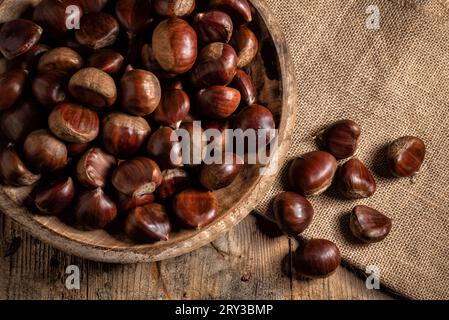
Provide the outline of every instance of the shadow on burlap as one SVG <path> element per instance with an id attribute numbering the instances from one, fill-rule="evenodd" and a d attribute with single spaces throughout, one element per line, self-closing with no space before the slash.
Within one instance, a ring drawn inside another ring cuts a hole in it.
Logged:
<path id="1" fill-rule="evenodd" d="M 408 297 L 422 299 L 449 299 L 449 113 L 449 3 L 436 0 L 395 1 L 381 0 L 313 0 L 268 0 L 286 36 L 295 64 L 299 100 L 296 129 L 289 154 L 290 158 L 315 149 L 313 137 L 321 128 L 341 118 L 350 118 L 358 122 L 364 130 L 357 155 L 377 174 L 378 190 L 373 198 L 357 201 L 343 201 L 332 189 L 323 196 L 312 199 L 316 214 L 313 226 L 306 232 L 306 236 L 331 239 L 339 245 L 345 259 L 352 265 L 364 271 L 367 266 L 377 266 L 381 272 L 381 279 L 384 285 Z M 384 172 L 384 145 L 403 135 L 417 135 L 427 143 L 428 153 L 421 175 L 415 180 L 386 178 Z M 347 215 L 356 204 L 366 204 L 384 212 L 394 220 L 393 232 L 384 242 L 372 245 L 360 245 L 348 236 Z M 284 180 L 285 168 L 257 210 L 267 212 L 271 198 L 285 188 Z M 367 7 L 374 4 L 380 9 L 380 28 L 376 30 L 366 28 Z"/>

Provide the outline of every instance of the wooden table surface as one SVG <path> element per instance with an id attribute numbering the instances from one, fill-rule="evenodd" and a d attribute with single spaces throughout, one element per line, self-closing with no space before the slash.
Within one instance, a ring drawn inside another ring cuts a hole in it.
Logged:
<path id="1" fill-rule="evenodd" d="M 345 268 L 341 268 L 329 279 L 306 281 L 299 281 L 283 274 L 280 261 L 291 252 L 290 247 L 293 246 L 286 237 L 272 239 L 261 233 L 256 226 L 256 218 L 249 216 L 228 234 L 216 241 L 192 253 L 171 260 L 155 263 L 132 265 L 115 265 L 92 262 L 71 256 L 52 248 L 29 235 L 8 218 L 0 213 L 0 299 L 189 299 L 389 299 L 393 297 L 379 291 L 366 289 L 364 280 Z M 65 287 L 66 277 L 65 271 L 68 265 L 77 265 L 80 269 L 80 290 L 69 290 Z"/>

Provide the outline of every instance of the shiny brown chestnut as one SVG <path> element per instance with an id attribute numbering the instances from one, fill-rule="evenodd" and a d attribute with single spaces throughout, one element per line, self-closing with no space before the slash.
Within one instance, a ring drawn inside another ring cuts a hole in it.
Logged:
<path id="1" fill-rule="evenodd" d="M 78 198 L 74 206 L 74 216 L 77 227 L 86 230 L 90 230 L 103 229 L 115 219 L 117 215 L 117 208 L 115 204 L 104 192 L 101 188 L 83 192 Z"/>
<path id="2" fill-rule="evenodd" d="M 195 0 L 154 0 L 153 2 L 156 13 L 160 16 L 165 17 L 177 17 L 181 18 L 190 15 L 194 11 L 195 7 Z"/>
<path id="3" fill-rule="evenodd" d="M 138 242 L 143 242 L 164 240 L 167 241 L 172 228 L 169 217 L 164 206 L 156 203 L 152 203 L 145 206 L 134 208 L 129 214 L 125 226 L 125 231 L 128 237 Z"/>
<path id="4" fill-rule="evenodd" d="M 305 198 L 293 192 L 284 192 L 275 197 L 273 204 L 273 210 L 275 218 L 279 228 L 286 234 L 290 236 L 296 236 L 304 232 L 311 224 L 314 214 L 314 210 L 311 203 Z"/>
<path id="5" fill-rule="evenodd" d="M 236 52 L 238 56 L 238 60 L 237 64 L 239 68 L 243 68 L 248 65 L 255 60 L 259 50 L 259 44 L 258 40 L 256 36 L 249 27 L 242 25 L 238 29 L 234 30 L 234 33 L 231 39 L 230 44 L 234 47 Z"/>
<path id="6" fill-rule="evenodd" d="M 232 20 L 229 15 L 223 12 L 215 10 L 204 13 L 200 13 L 196 15 L 193 24 L 198 36 L 199 41 L 205 44 L 213 43 L 215 42 L 228 43 L 232 37 L 233 31 L 233 25 Z"/>
<path id="7" fill-rule="evenodd" d="M 252 81 L 250 77 L 246 72 L 241 69 L 238 69 L 230 86 L 236 89 L 240 92 L 241 96 L 241 105 L 248 106 L 253 105 L 256 101 L 256 91 Z"/>
<path id="8" fill-rule="evenodd" d="M 216 42 L 206 46 L 201 52 L 198 59 L 198 63 L 191 72 L 190 77 L 191 81 L 196 88 L 204 88 L 216 85 L 228 85 L 233 79 L 237 70 L 237 55 L 234 49 L 230 45 Z"/>
<path id="9" fill-rule="evenodd" d="M 37 44 L 30 48 L 30 50 L 26 53 L 18 58 L 18 59 L 20 63 L 20 68 L 26 70 L 31 73 L 32 72 L 34 72 L 37 67 L 39 60 L 43 54 L 47 52 L 51 49 L 49 46 L 39 43 L 37 43 Z"/>
<path id="10" fill-rule="evenodd" d="M 337 182 L 338 188 L 341 193 L 345 198 L 350 199 L 357 199 L 371 197 L 375 193 L 376 189 L 376 182 L 372 174 L 366 166 L 360 160 L 356 159 L 350 159 L 339 168 Z"/>
<path id="11" fill-rule="evenodd" d="M 165 71 L 157 61 L 151 44 L 145 44 L 142 48 L 141 57 L 142 63 L 145 69 L 153 73 L 160 78 L 162 78 L 166 79 L 176 77 L 176 74 Z"/>
<path id="12" fill-rule="evenodd" d="M 149 156 L 154 159 L 158 163 L 161 168 L 166 169 L 174 168 L 183 166 L 182 149 L 182 144 L 178 141 L 176 133 L 172 128 L 168 127 L 162 127 L 153 133 L 148 141 L 147 146 L 147 151 Z"/>
<path id="13" fill-rule="evenodd" d="M 68 154 L 71 157 L 75 157 L 79 156 L 83 154 L 90 148 L 90 144 L 88 143 L 66 143 Z"/>
<path id="14" fill-rule="evenodd" d="M 68 76 L 66 72 L 59 70 L 52 70 L 45 73 L 39 75 L 33 80 L 32 87 L 32 91 L 34 96 L 39 103 L 44 106 L 52 106 L 56 104 L 60 103 L 66 100 L 66 93 L 68 81 Z"/>
<path id="15" fill-rule="evenodd" d="M 379 242 L 385 239 L 389 234 L 391 230 L 392 226 L 392 220 L 383 214 L 376 210 L 367 206 L 359 205 L 354 208 L 350 216 L 350 229 L 353 235 L 363 242 L 368 243 L 374 243 Z"/>
<path id="16" fill-rule="evenodd" d="M 197 35 L 193 28 L 184 20 L 177 18 L 171 18 L 161 22 L 156 28 L 153 33 L 152 42 L 152 46 L 155 58 L 160 65 L 166 72 L 176 74 L 181 74 L 190 70 L 193 66 L 196 60 L 198 53 Z"/>
<path id="17" fill-rule="evenodd" d="M 148 204 L 152 203 L 155 201 L 155 197 L 153 193 L 135 196 L 136 197 L 126 195 L 117 191 L 116 194 L 115 198 L 119 212 L 122 213 L 127 213 L 131 210 L 138 207 L 144 206 Z"/>
<path id="18" fill-rule="evenodd" d="M 82 67 L 84 62 L 82 57 L 75 51 L 67 47 L 60 47 L 58 48 L 54 48 L 43 54 L 39 60 L 38 67 L 39 73 L 45 73 L 52 70 L 59 70 L 64 71 L 70 74 L 74 73 Z"/>
<path id="19" fill-rule="evenodd" d="M 323 239 L 312 239 L 300 244 L 294 255 L 293 259 L 295 270 L 298 274 L 304 277 L 313 279 L 318 278 L 323 278 L 331 276 L 338 268 L 341 262 L 341 255 L 337 246 L 331 241 Z"/>
<path id="20" fill-rule="evenodd" d="M 78 104 L 65 102 L 57 105 L 51 112 L 48 120 L 48 124 L 51 131 L 55 136 L 64 141 L 72 143 L 87 143 L 93 141 L 98 136 L 99 132 L 100 122 L 97 113 L 89 109 Z"/>
<path id="21" fill-rule="evenodd" d="M 34 10 L 33 16 L 33 20 L 45 30 L 45 36 L 50 39 L 57 40 L 61 38 L 69 31 L 70 23 L 66 22 L 74 22 L 76 18 L 81 18 L 83 14 L 83 9 L 79 0 L 44 0 L 39 2 L 39 3 Z M 77 14 L 75 18 L 74 14 Z"/>
<path id="22" fill-rule="evenodd" d="M 161 87 L 158 78 L 151 72 L 144 70 L 133 69 L 125 73 L 120 82 L 121 86 L 122 107 L 131 114 L 139 116 L 145 116 L 151 114 L 158 106 L 161 99 Z"/>
<path id="23" fill-rule="evenodd" d="M 88 188 L 102 188 L 106 186 L 107 180 L 112 172 L 116 164 L 116 159 L 99 148 L 92 148 L 85 153 L 78 162 L 76 170 L 77 178 L 80 184 Z"/>
<path id="24" fill-rule="evenodd" d="M 92 49 L 96 50 L 113 45 L 115 43 L 119 33 L 119 24 L 113 16 L 103 12 L 97 12 L 93 13 L 89 13 L 82 16 L 80 23 L 80 28 L 75 33 L 75 37 L 80 44 Z"/>
<path id="25" fill-rule="evenodd" d="M 72 202 L 75 196 L 76 191 L 74 183 L 71 177 L 65 177 L 61 178 L 57 178 L 40 184 L 40 185 L 36 190 L 34 198 L 35 206 L 41 213 L 53 215 L 59 215 L 64 212 L 64 210 L 68 208 Z"/>
<path id="26" fill-rule="evenodd" d="M 12 146 L 10 146 L 0 151 L 0 177 L 5 184 L 13 186 L 28 186 L 33 184 L 40 179 L 40 175 L 35 174 L 28 169 Z"/>
<path id="27" fill-rule="evenodd" d="M 100 109 L 109 107 L 113 105 L 117 98 L 117 89 L 113 78 L 105 72 L 96 68 L 85 68 L 80 70 L 72 76 L 69 82 L 69 91 L 79 101 Z"/>
<path id="28" fill-rule="evenodd" d="M 0 30 L 0 51 L 6 59 L 13 59 L 27 52 L 38 42 L 41 37 L 43 30 L 41 27 L 32 21 L 24 19 L 16 19 L 5 23 Z"/>
<path id="29" fill-rule="evenodd" d="M 85 13 L 93 12 L 98 12 L 102 11 L 109 1 L 110 0 L 80 0 L 80 2 Z"/>
<path id="30" fill-rule="evenodd" d="M 153 21 L 152 13 L 153 11 L 151 7 L 151 1 L 143 0 L 117 0 L 115 10 L 116 16 L 123 27 L 131 34 L 135 34 L 141 31 L 149 26 Z"/>
<path id="31" fill-rule="evenodd" d="M 361 133 L 361 129 L 359 125 L 353 121 L 348 119 L 344 119 L 336 122 L 328 128 L 318 135 L 318 141 L 322 145 L 324 149 L 333 155 L 338 159 L 343 159 L 348 158 L 355 154 L 358 144 Z"/>
<path id="32" fill-rule="evenodd" d="M 28 72 L 24 70 L 18 69 L 14 69 L 4 73 L 0 75 L 0 111 L 8 109 L 12 107 L 18 100 L 22 94 L 24 89 L 28 74 Z"/>
<path id="33" fill-rule="evenodd" d="M 113 171 L 112 182 L 113 186 L 120 192 L 128 196 L 137 197 L 152 193 L 158 188 L 162 181 L 162 175 L 159 166 L 151 159 L 143 157 L 139 157 L 134 159 L 121 162 L 114 172 Z"/>
<path id="34" fill-rule="evenodd" d="M 251 8 L 247 0 L 211 0 L 209 3 L 209 7 L 214 9 L 218 9 L 223 11 L 227 13 L 233 18 L 235 22 L 239 23 L 252 22 L 252 15 Z"/>
<path id="35" fill-rule="evenodd" d="M 188 172 L 180 168 L 175 168 L 173 169 L 167 169 L 162 172 L 162 182 L 158 189 L 156 190 L 156 194 L 159 199 L 164 201 L 169 199 L 180 192 L 187 189 L 191 186 L 190 176 L 189 176 Z"/>
<path id="36" fill-rule="evenodd" d="M 230 117 L 237 109 L 239 105 L 241 100 L 241 96 L 239 91 L 235 89 L 229 87 L 221 86 L 213 86 L 206 89 L 200 90 L 197 95 L 197 104 L 198 112 L 204 117 L 211 119 L 225 119 Z"/>
<path id="37" fill-rule="evenodd" d="M 68 154 L 67 149 L 64 143 L 53 136 L 48 130 L 43 129 L 41 130 L 34 131 L 27 136 L 24 143 L 24 152 L 27 162 L 35 171 L 42 172 L 53 172 L 61 170 L 67 165 L 68 159 Z"/>
<path id="38" fill-rule="evenodd" d="M 19 102 L 14 107 L 4 111 L 0 116 L 0 131 L 7 142 L 18 143 L 22 142 L 30 132 L 46 127 L 47 119 L 45 113 L 37 103 L 33 100 L 28 99 Z"/>
<path id="39" fill-rule="evenodd" d="M 175 196 L 173 203 L 173 211 L 176 216 L 185 227 L 200 229 L 215 220 L 218 215 L 218 201 L 215 194 L 210 192 L 192 189 L 188 189 Z"/>
<path id="40" fill-rule="evenodd" d="M 132 156 L 137 152 L 138 152 L 145 142 L 151 131 L 151 129 L 148 123 L 144 118 L 133 116 L 123 113 L 111 113 L 104 118 L 102 122 L 102 139 L 103 145 L 108 152 L 121 158 L 128 158 Z"/>
<path id="41" fill-rule="evenodd" d="M 290 184 L 293 190 L 294 191 L 306 197 L 319 195 L 326 191 L 331 185 L 337 169 L 337 162 L 334 156 L 324 151 L 314 151 L 305 154 L 293 161 L 291 165 L 288 173 Z"/>
<path id="42" fill-rule="evenodd" d="M 235 154 L 231 153 L 225 153 L 222 157 L 222 163 L 204 164 L 202 168 L 199 176 L 199 180 L 202 186 L 209 190 L 218 190 L 226 187 L 232 184 L 237 177 L 240 173 L 243 164 L 243 160 Z"/>
<path id="43" fill-rule="evenodd" d="M 396 177 L 410 177 L 418 173 L 424 161 L 426 153 L 426 147 L 424 142 L 420 138 L 411 136 L 405 136 L 396 140 L 389 145 L 387 153 L 387 161 L 389 170 L 392 175 Z"/>
<path id="44" fill-rule="evenodd" d="M 124 61 L 124 57 L 119 53 L 111 49 L 106 48 L 97 51 L 92 54 L 88 60 L 88 66 L 90 67 L 99 69 L 111 75 L 118 73 L 122 68 Z"/>
<path id="45" fill-rule="evenodd" d="M 187 116 L 190 110 L 190 101 L 189 97 L 185 91 L 177 89 L 165 89 L 162 94 L 162 98 L 159 105 L 156 109 L 151 115 L 153 120 L 158 123 L 164 125 L 169 126 L 175 129 L 179 128 L 182 122 Z"/>

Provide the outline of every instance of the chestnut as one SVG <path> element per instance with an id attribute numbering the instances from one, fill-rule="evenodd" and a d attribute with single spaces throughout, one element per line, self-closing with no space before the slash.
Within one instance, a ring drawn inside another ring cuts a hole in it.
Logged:
<path id="1" fill-rule="evenodd" d="M 229 87 L 221 86 L 213 86 L 206 89 L 199 91 L 197 95 L 197 107 L 200 114 L 204 117 L 211 119 L 225 119 L 230 117 L 237 109 L 239 105 L 241 100 L 241 96 L 239 91 L 235 89 Z"/>
<path id="2" fill-rule="evenodd" d="M 213 10 L 205 13 L 200 13 L 195 16 L 194 23 L 194 27 L 198 35 L 198 38 L 202 43 L 207 44 L 216 42 L 227 43 L 229 42 L 233 33 L 233 25 L 232 20 L 229 15 L 225 13 L 220 11 Z"/>
<path id="3" fill-rule="evenodd" d="M 62 41 L 58 42 L 58 46 L 61 47 L 65 47 L 69 48 L 77 53 L 81 56 L 86 57 L 96 52 L 92 49 L 79 43 L 74 35 L 67 38 L 66 38 L 65 37 Z"/>
<path id="4" fill-rule="evenodd" d="M 200 182 L 202 186 L 209 190 L 216 190 L 224 188 L 232 184 L 239 174 L 241 170 L 243 162 L 244 161 L 235 154 L 231 153 L 225 153 L 222 158 L 222 163 L 204 164 L 201 170 L 199 177 Z"/>
<path id="5" fill-rule="evenodd" d="M 341 262 L 341 255 L 337 246 L 331 241 L 323 239 L 311 239 L 301 244 L 295 252 L 293 259 L 295 269 L 298 274 L 304 277 L 313 279 L 318 278 L 323 278 L 331 276 L 339 266 Z"/>
<path id="6" fill-rule="evenodd" d="M 84 62 L 82 57 L 75 51 L 67 47 L 58 47 L 50 50 L 42 55 L 39 61 L 38 65 L 38 69 L 39 73 L 45 73 L 52 70 L 59 70 L 64 71 L 70 74 L 74 73 L 82 67 Z"/>
<path id="7" fill-rule="evenodd" d="M 337 169 L 337 162 L 334 156 L 324 151 L 314 151 L 305 154 L 295 159 L 290 166 L 288 174 L 291 187 L 296 192 L 306 197 L 319 195 L 325 192 L 331 185 Z"/>
<path id="8" fill-rule="evenodd" d="M 285 233 L 290 236 L 296 236 L 304 232 L 311 224 L 314 214 L 314 210 L 311 203 L 305 198 L 293 192 L 284 192 L 275 197 L 273 204 L 273 210 L 275 218 L 279 228 Z"/>
<path id="9" fill-rule="evenodd" d="M 85 13 L 94 12 L 98 12 L 102 11 L 107 4 L 108 4 L 109 0 L 80 0 L 83 9 Z"/>
<path id="10" fill-rule="evenodd" d="M 45 106 L 52 106 L 66 100 L 66 90 L 68 82 L 68 76 L 66 72 L 59 70 L 52 70 L 45 73 L 39 75 L 33 80 L 32 87 L 32 91 L 34 96 L 39 103 Z"/>
<path id="11" fill-rule="evenodd" d="M 138 207 L 144 206 L 148 204 L 152 203 L 155 201 L 155 197 L 153 193 L 135 196 L 136 197 L 126 195 L 117 191 L 115 199 L 117 203 L 118 209 L 120 213 L 127 213 L 131 210 Z"/>
<path id="12" fill-rule="evenodd" d="M 357 205 L 352 211 L 350 218 L 350 229 L 353 235 L 363 242 L 368 243 L 374 243 L 379 242 L 383 240 L 387 237 L 391 230 L 392 226 L 392 220 L 383 214 L 376 210 L 367 206 L 361 205 Z"/>
<path id="13" fill-rule="evenodd" d="M 76 172 L 78 180 L 83 187 L 92 188 L 102 188 L 106 186 L 107 180 L 112 172 L 116 164 L 116 159 L 99 148 L 91 148 L 82 156 L 77 165 Z"/>
<path id="14" fill-rule="evenodd" d="M 3 150 L 0 150 L 0 177 L 6 185 L 17 186 L 28 186 L 33 184 L 40 179 L 40 175 L 35 174 L 30 171 L 22 161 L 17 153 L 11 145 Z"/>
<path id="15" fill-rule="evenodd" d="M 344 197 L 348 199 L 353 199 L 366 198 L 371 196 L 375 193 L 376 189 L 376 182 L 372 174 L 366 166 L 360 160 L 356 159 L 350 159 L 341 166 L 338 172 L 338 177 L 337 182 L 339 190 Z"/>
<path id="16" fill-rule="evenodd" d="M 34 199 L 36 208 L 41 212 L 45 214 L 55 215 L 59 215 L 64 212 L 64 210 L 68 208 L 72 202 L 75 196 L 76 191 L 74 183 L 71 177 L 65 177 L 61 178 L 57 178 L 40 184 L 35 193 Z"/>
<path id="17" fill-rule="evenodd" d="M 53 172 L 61 170 L 67 165 L 68 159 L 68 154 L 67 149 L 64 143 L 53 136 L 51 134 L 48 130 L 43 129 L 34 131 L 27 136 L 24 143 L 24 153 L 27 161 L 33 169 L 39 172 Z"/>
<path id="18" fill-rule="evenodd" d="M 153 73 L 143 70 L 134 69 L 125 73 L 120 82 L 121 87 L 122 107 L 131 114 L 139 116 L 145 116 L 153 113 L 160 103 L 161 97 L 161 87 L 158 79 Z"/>
<path id="19" fill-rule="evenodd" d="M 158 198 L 164 201 L 169 199 L 176 194 L 190 187 L 191 183 L 190 182 L 190 178 L 188 172 L 180 168 L 175 168 L 173 169 L 167 169 L 162 172 L 162 182 L 158 189 L 156 190 L 156 194 Z"/>
<path id="20" fill-rule="evenodd" d="M 361 129 L 359 125 L 351 120 L 345 119 L 334 123 L 328 128 L 318 135 L 318 141 L 323 145 L 324 149 L 333 155 L 338 159 L 343 159 L 348 158 L 354 155 L 358 146 L 359 139 L 361 134 Z"/>
<path id="21" fill-rule="evenodd" d="M 251 8 L 247 0 L 211 0 L 209 3 L 209 7 L 214 9 L 218 9 L 223 11 L 227 13 L 238 23 L 252 22 L 252 15 Z"/>
<path id="22" fill-rule="evenodd" d="M 131 34 L 135 34 L 141 31 L 149 26 L 153 21 L 151 3 L 151 1 L 145 0 L 117 0 L 115 8 L 115 12 L 116 16 L 123 27 Z"/>
<path id="23" fill-rule="evenodd" d="M 156 160 L 160 167 L 164 169 L 171 168 L 179 167 L 183 166 L 182 148 L 182 144 L 176 139 L 177 135 L 175 131 L 171 128 L 167 127 L 162 127 L 153 133 L 148 141 L 147 148 L 148 155 L 152 158 Z"/>
<path id="24" fill-rule="evenodd" d="M 246 72 L 241 69 L 238 69 L 230 86 L 236 89 L 240 92 L 241 96 L 241 103 L 245 106 L 249 106 L 253 105 L 256 101 L 256 91 L 252 81 L 250 77 Z"/>
<path id="25" fill-rule="evenodd" d="M 37 44 L 32 47 L 31 47 L 29 51 L 18 58 L 20 62 L 20 68 L 21 68 L 28 71 L 29 73 L 34 72 L 37 67 L 39 60 L 43 54 L 47 52 L 51 49 L 49 46 L 39 43 L 37 43 Z"/>
<path id="26" fill-rule="evenodd" d="M 117 208 L 115 204 L 104 192 L 101 188 L 83 192 L 78 198 L 74 207 L 74 216 L 77 226 L 85 230 L 90 230 L 103 229 L 115 219 L 117 215 Z"/>
<path id="27" fill-rule="evenodd" d="M 410 177 L 418 173 L 425 159 L 426 149 L 425 143 L 420 138 L 411 136 L 405 136 L 396 140 L 389 145 L 387 153 L 387 161 L 389 170 L 392 175 L 396 177 Z"/>
<path id="28" fill-rule="evenodd" d="M 129 238 L 139 242 L 146 242 L 149 240 L 163 240 L 167 241 L 172 228 L 168 215 L 164 206 L 156 203 L 152 203 L 145 206 L 133 209 L 128 215 L 125 226 L 125 231 Z"/>
<path id="29" fill-rule="evenodd" d="M 86 68 L 80 70 L 72 76 L 69 82 L 69 91 L 75 98 L 82 102 L 97 108 L 104 108 L 112 106 L 115 102 L 117 98 L 117 89 L 114 80 L 110 75 L 103 71 L 95 68 Z"/>
<path id="30" fill-rule="evenodd" d="M 119 25 L 117 21 L 113 16 L 103 12 L 96 12 L 94 13 L 85 14 L 81 19 L 80 24 L 80 29 L 76 30 L 75 37 L 80 44 L 92 49 L 96 50 L 113 45 L 118 37 L 119 31 Z"/>
<path id="31" fill-rule="evenodd" d="M 198 52 L 197 35 L 193 28 L 184 20 L 177 18 L 171 18 L 161 22 L 156 28 L 153 33 L 152 46 L 156 60 L 166 72 L 176 74 L 181 74 L 190 70 L 193 66 L 196 60 Z"/>
<path id="32" fill-rule="evenodd" d="M 76 18 L 81 18 L 83 13 L 83 9 L 79 0 L 43 0 L 35 7 L 33 15 L 33 20 L 45 29 L 45 36 L 53 40 L 57 40 L 64 36 L 69 30 L 70 25 L 67 23 L 72 18 L 71 15 L 73 12 L 66 9 L 70 6 L 75 7 L 80 16 Z"/>
<path id="33" fill-rule="evenodd" d="M 38 42 L 41 37 L 43 30 L 41 27 L 32 21 L 24 19 L 17 19 L 6 22 L 0 29 L 0 51 L 6 59 L 10 60 L 26 53 Z"/>
<path id="34" fill-rule="evenodd" d="M 221 150 L 223 153 L 225 150 L 228 136 L 226 130 L 230 129 L 229 128 L 229 123 L 226 121 L 209 121 L 201 123 L 207 140 L 207 149 L 208 155 L 214 156 L 216 150 Z"/>
<path id="35" fill-rule="evenodd" d="M 51 113 L 48 120 L 48 124 L 50 129 L 54 135 L 64 141 L 72 143 L 87 143 L 93 141 L 98 136 L 100 123 L 97 113 L 89 109 L 78 104 L 70 103 L 61 103 L 56 106 Z"/>
<path id="36" fill-rule="evenodd" d="M 33 100 L 28 99 L 19 102 L 14 107 L 4 111 L 0 116 L 0 131 L 8 142 L 17 143 L 21 143 L 30 132 L 43 128 L 46 126 L 47 119 L 45 113 L 42 111 L 40 106 Z"/>
<path id="37" fill-rule="evenodd" d="M 201 52 L 198 59 L 198 63 L 192 71 L 190 75 L 191 80 L 194 86 L 198 88 L 204 88 L 216 85 L 228 85 L 233 79 L 237 70 L 237 56 L 235 50 L 230 45 L 217 42 L 207 45 Z"/>
<path id="38" fill-rule="evenodd" d="M 146 44 L 142 47 L 141 56 L 142 63 L 145 69 L 153 73 L 159 77 L 160 78 L 166 78 L 164 79 L 176 77 L 176 74 L 165 71 L 157 61 L 151 44 Z"/>
<path id="39" fill-rule="evenodd" d="M 121 158 L 127 158 L 135 154 L 142 147 L 150 133 L 151 129 L 147 121 L 143 118 L 129 115 L 122 113 L 111 113 L 104 118 L 102 122 L 102 140 L 104 148 L 110 153 Z"/>
<path id="40" fill-rule="evenodd" d="M 162 175 L 159 166 L 151 159 L 143 157 L 139 157 L 134 159 L 121 162 L 113 173 L 112 179 L 112 183 L 116 190 L 126 195 L 134 197 L 139 197 L 153 192 L 158 188 L 162 181 Z"/>
<path id="41" fill-rule="evenodd" d="M 230 43 L 235 49 L 238 56 L 238 60 L 237 65 L 239 68 L 243 68 L 251 63 L 256 57 L 258 53 L 259 49 L 259 43 L 257 38 L 255 34 L 246 26 L 242 25 L 237 29 L 235 29 L 232 37 Z"/>
<path id="42" fill-rule="evenodd" d="M 195 7 L 195 0 L 153 0 L 155 12 L 160 16 L 167 17 L 185 17 L 189 15 L 194 11 Z"/>
<path id="43" fill-rule="evenodd" d="M 105 48 L 97 51 L 90 56 L 88 60 L 88 66 L 94 68 L 99 69 L 111 75 L 118 73 L 122 68 L 124 61 L 124 57 L 119 53 L 113 50 Z"/>
<path id="44" fill-rule="evenodd" d="M 88 143 L 66 143 L 66 146 L 68 151 L 68 155 L 71 157 L 75 157 L 79 156 L 83 154 L 90 148 L 90 144 Z"/>
<path id="45" fill-rule="evenodd" d="M 28 74 L 28 72 L 24 70 L 18 69 L 13 69 L 0 75 L 0 111 L 5 110 L 12 107 L 18 100 L 22 94 L 24 89 Z"/>
<path id="46" fill-rule="evenodd" d="M 173 211 L 176 216 L 185 227 L 200 229 L 215 220 L 218 215 L 218 201 L 215 194 L 210 192 L 192 189 L 188 189 L 175 196 L 173 203 Z"/>
<path id="47" fill-rule="evenodd" d="M 187 116 L 190 110 L 190 101 L 189 97 L 185 91 L 178 89 L 167 89 L 163 91 L 162 98 L 159 105 L 156 109 L 152 114 L 152 119 L 158 123 L 164 125 L 169 126 L 175 129 L 179 128 L 182 122 Z"/>

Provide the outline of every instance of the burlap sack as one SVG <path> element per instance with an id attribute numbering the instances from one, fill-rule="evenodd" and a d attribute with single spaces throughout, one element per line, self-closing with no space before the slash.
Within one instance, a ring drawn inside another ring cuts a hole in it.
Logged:
<path id="1" fill-rule="evenodd" d="M 268 0 L 287 37 L 295 65 L 299 98 L 296 130 L 290 152 L 291 158 L 316 148 L 312 137 L 323 127 L 341 118 L 350 118 L 360 123 L 364 131 L 357 155 L 376 173 L 378 192 L 370 199 L 352 202 L 341 200 L 333 190 L 323 196 L 312 199 L 316 214 L 313 226 L 306 232 L 307 236 L 331 239 L 338 244 L 345 259 L 351 264 L 363 270 L 368 266 L 378 266 L 383 284 L 408 297 L 424 299 L 449 299 L 449 167 L 449 2 L 441 0 L 392 1 L 381 0 Z M 416 180 L 384 178 L 383 146 L 402 135 L 416 135 L 425 140 L 428 148 L 427 158 L 421 174 Z M 371 206 L 384 212 L 395 220 L 391 235 L 382 243 L 367 246 L 358 244 L 348 236 L 347 214 L 358 203 Z M 285 188 L 282 173 L 258 210 L 266 212 L 271 198 Z M 366 9 L 371 5 L 376 5 L 380 11 L 380 28 L 376 30 L 367 20 L 370 16 Z"/>

